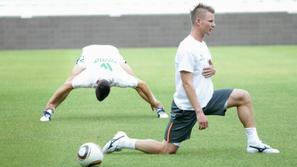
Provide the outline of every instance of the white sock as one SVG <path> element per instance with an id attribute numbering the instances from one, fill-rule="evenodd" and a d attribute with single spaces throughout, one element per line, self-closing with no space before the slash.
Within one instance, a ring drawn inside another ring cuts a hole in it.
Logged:
<path id="1" fill-rule="evenodd" d="M 251 127 L 253 128 L 245 128 L 246 131 L 247 141 L 248 144 L 256 144 L 260 142 L 260 140 L 258 136 L 257 131 L 255 127 Z"/>
<path id="2" fill-rule="evenodd" d="M 54 110 L 50 108 L 46 109 L 46 111 L 52 115 L 54 112 Z"/>
<path id="3" fill-rule="evenodd" d="M 123 141 L 121 144 L 122 148 L 135 149 L 135 144 L 137 140 L 137 139 L 128 138 L 124 140 Z"/>

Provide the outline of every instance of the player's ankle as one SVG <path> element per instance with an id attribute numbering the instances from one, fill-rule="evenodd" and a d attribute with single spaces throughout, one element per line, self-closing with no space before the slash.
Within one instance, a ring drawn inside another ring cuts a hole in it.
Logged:
<path id="1" fill-rule="evenodd" d="M 47 113 L 53 114 L 55 110 L 54 108 L 48 107 L 43 111 L 49 112 Z"/>

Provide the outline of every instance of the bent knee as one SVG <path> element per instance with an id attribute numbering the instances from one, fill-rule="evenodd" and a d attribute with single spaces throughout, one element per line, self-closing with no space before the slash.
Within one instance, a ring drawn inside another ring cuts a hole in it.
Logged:
<path id="1" fill-rule="evenodd" d="M 251 97 L 248 91 L 241 89 L 236 89 L 232 92 L 231 97 L 233 97 L 236 101 L 247 102 L 251 101 Z"/>
<path id="2" fill-rule="evenodd" d="M 162 153 L 167 154 L 176 154 L 177 151 L 179 147 L 171 143 L 168 143 L 164 142 L 164 146 L 162 152 Z"/>
<path id="3" fill-rule="evenodd" d="M 248 91 L 247 90 L 239 89 L 238 88 L 238 93 L 240 98 L 244 100 L 250 100 L 251 97 Z"/>

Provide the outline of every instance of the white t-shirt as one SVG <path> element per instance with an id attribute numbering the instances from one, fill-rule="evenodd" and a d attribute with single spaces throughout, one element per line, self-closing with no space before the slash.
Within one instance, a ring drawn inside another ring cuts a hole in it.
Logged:
<path id="1" fill-rule="evenodd" d="M 72 84 L 73 88 L 92 88 L 97 86 L 97 81 L 103 79 L 104 79 L 110 82 L 111 86 L 122 87 L 136 87 L 138 83 L 138 79 L 135 77 L 127 73 L 121 66 L 122 63 L 126 63 L 122 56 L 119 52 L 118 49 L 113 46 L 109 45 L 90 45 L 82 48 L 82 53 L 80 57 L 77 61 L 76 64 L 86 69 L 79 74 L 72 80 Z"/>
<path id="2" fill-rule="evenodd" d="M 183 71 L 191 72 L 193 76 L 193 84 L 195 88 L 195 92 L 198 98 L 198 100 L 202 108 L 205 107 L 210 100 L 213 94 L 214 89 L 213 84 L 211 78 L 205 78 L 202 74 L 202 69 L 209 66 L 209 60 L 211 60 L 211 55 L 205 42 L 200 42 L 196 40 L 190 35 L 189 35 L 180 43 L 177 52 L 175 59 L 175 69 L 176 67 L 175 75 L 176 91 L 174 94 L 174 101 L 179 108 L 183 110 L 194 110 L 188 98 L 184 89 L 180 75 L 180 72 Z"/>

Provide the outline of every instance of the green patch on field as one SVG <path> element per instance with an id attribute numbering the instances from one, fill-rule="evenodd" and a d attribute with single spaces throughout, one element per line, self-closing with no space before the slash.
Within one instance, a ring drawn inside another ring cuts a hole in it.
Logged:
<path id="1" fill-rule="evenodd" d="M 162 141 L 168 120 L 157 119 L 155 114 L 150 110 L 150 106 L 143 101 L 133 89 L 112 88 L 111 94 L 105 101 L 100 103 L 96 101 L 94 90 L 90 89 L 82 89 L 74 90 L 66 101 L 57 110 L 51 123 L 43 123 L 39 121 L 43 107 L 54 91 L 65 81 L 71 70 L 75 61 L 80 56 L 80 49 L 75 50 L 35 50 L 13 51 L 0 51 L 0 149 L 0 167 L 21 167 L 25 166 L 38 167 L 78 167 L 79 165 L 76 159 L 76 153 L 80 145 L 86 142 L 95 142 L 102 146 L 119 130 L 125 131 L 129 136 L 137 138 L 150 138 Z M 228 167 L 233 166 L 274 167 L 297 166 L 297 123 L 296 119 L 297 99 L 297 46 L 259 46 L 255 47 L 210 47 L 217 72 L 213 79 L 216 88 L 240 88 L 248 90 L 253 97 L 258 132 L 263 141 L 279 149 L 281 153 L 277 155 L 249 154 L 245 153 L 246 140 L 244 131 L 237 118 L 235 109 L 228 110 L 226 117 L 208 117 L 210 127 L 204 131 L 198 131 L 196 126 L 193 131 L 191 140 L 184 142 L 176 155 L 151 155 L 132 150 L 123 150 L 122 152 L 106 155 L 101 166 L 110 167 L 169 167 L 211 166 Z M 165 105 L 165 109 L 169 113 L 174 87 L 174 66 L 175 48 L 148 48 L 142 49 L 122 48 L 120 51 L 139 78 L 147 82 L 157 98 Z"/>

